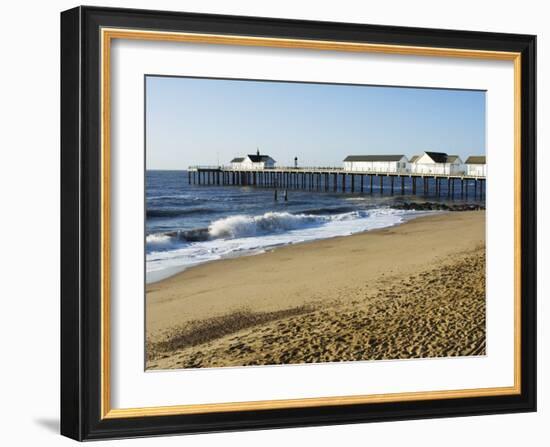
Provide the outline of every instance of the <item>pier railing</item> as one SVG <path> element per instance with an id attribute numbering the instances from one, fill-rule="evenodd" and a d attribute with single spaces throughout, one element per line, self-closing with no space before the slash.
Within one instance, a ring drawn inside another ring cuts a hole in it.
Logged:
<path id="1" fill-rule="evenodd" d="M 435 178 L 436 177 L 444 178 L 469 179 L 485 179 L 485 175 L 475 175 L 464 172 L 444 173 L 421 171 L 416 171 L 408 169 L 400 169 L 393 171 L 388 171 L 377 169 L 370 169 L 352 170 L 341 167 L 321 166 L 310 166 L 306 167 L 284 166 L 259 168 L 251 167 L 236 167 L 225 165 L 196 165 L 188 167 L 188 171 L 193 172 L 202 171 L 247 172 L 256 172 L 254 173 L 264 172 L 268 174 L 273 172 L 298 173 L 311 173 L 315 174 L 332 173 L 360 175 L 393 176 L 411 176 Z"/>
<path id="2" fill-rule="evenodd" d="M 208 170 L 218 170 L 241 171 L 294 171 L 298 172 L 311 171 L 342 171 L 345 169 L 341 167 L 319 166 L 312 166 L 304 167 L 288 166 L 266 167 L 234 167 L 230 165 L 195 165 L 187 167 L 189 171 Z"/>
<path id="3" fill-rule="evenodd" d="M 214 170 L 219 169 L 217 170 L 227 169 L 231 169 L 231 166 L 217 165 L 194 165 L 188 167 L 188 171 L 209 170 Z"/>

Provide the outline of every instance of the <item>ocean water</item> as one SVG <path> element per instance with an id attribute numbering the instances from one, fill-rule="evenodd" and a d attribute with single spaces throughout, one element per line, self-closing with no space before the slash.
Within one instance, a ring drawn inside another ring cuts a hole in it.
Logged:
<path id="1" fill-rule="evenodd" d="M 189 185 L 186 171 L 146 171 L 146 280 L 149 284 L 193 266 L 218 259 L 260 253 L 278 246 L 357 233 L 397 225 L 416 217 L 439 211 L 419 211 L 398 209 L 394 208 L 405 202 L 450 202 L 443 188 L 441 197 L 416 195 L 410 196 L 410 186 L 406 186 L 406 195 L 397 194 L 400 190 L 396 183 L 395 195 L 390 195 L 388 186 L 381 195 L 377 180 L 372 194 L 349 194 L 288 189 L 288 201 L 283 200 L 284 192 L 279 189 L 278 200 L 274 201 L 274 190 L 241 186 L 219 186 Z M 479 203 L 481 199 L 474 200 L 472 189 L 468 203 Z M 466 201 L 454 199 L 452 204 Z"/>

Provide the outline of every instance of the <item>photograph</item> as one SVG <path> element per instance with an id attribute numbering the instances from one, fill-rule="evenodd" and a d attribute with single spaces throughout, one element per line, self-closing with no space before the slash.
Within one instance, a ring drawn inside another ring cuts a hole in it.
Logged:
<path id="1" fill-rule="evenodd" d="M 145 370 L 266 366 L 298 364 L 486 356 L 486 197 L 487 183 L 486 136 L 486 91 L 459 89 L 173 76 L 146 74 L 144 81 L 145 167 L 145 341 Z"/>

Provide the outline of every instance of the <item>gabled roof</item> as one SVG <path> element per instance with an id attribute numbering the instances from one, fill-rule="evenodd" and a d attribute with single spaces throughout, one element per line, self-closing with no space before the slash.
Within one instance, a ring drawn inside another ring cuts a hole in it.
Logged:
<path id="1" fill-rule="evenodd" d="M 426 154 L 436 163 L 447 163 L 448 154 L 444 153 L 427 151 L 424 153 Z"/>
<path id="2" fill-rule="evenodd" d="M 247 156 L 252 162 L 256 163 L 261 162 L 265 162 L 272 158 L 270 156 L 266 155 L 248 154 Z"/>
<path id="3" fill-rule="evenodd" d="M 460 161 L 460 159 L 458 155 L 448 155 L 447 158 L 447 163 L 452 163 L 458 160 Z"/>
<path id="4" fill-rule="evenodd" d="M 348 155 L 343 161 L 350 162 L 356 162 L 365 161 L 370 162 L 379 161 L 383 161 L 387 162 L 392 161 L 400 161 L 405 155 Z"/>
<path id="5" fill-rule="evenodd" d="M 233 159 L 232 158 L 231 163 L 239 163 L 244 161 L 244 157 L 237 157 Z"/>
<path id="6" fill-rule="evenodd" d="M 465 162 L 467 164 L 486 164 L 486 156 L 469 156 Z"/>
<path id="7" fill-rule="evenodd" d="M 409 159 L 410 163 L 415 163 L 420 157 L 419 155 L 414 155 L 410 160 Z"/>

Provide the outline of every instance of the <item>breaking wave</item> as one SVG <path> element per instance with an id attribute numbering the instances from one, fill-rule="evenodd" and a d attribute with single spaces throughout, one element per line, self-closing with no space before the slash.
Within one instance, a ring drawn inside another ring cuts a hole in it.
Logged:
<path id="1" fill-rule="evenodd" d="M 211 223 L 208 229 L 211 238 L 236 238 L 262 235 L 293 230 L 309 226 L 322 224 L 327 221 L 325 217 L 305 214 L 293 214 L 286 212 L 268 212 L 259 216 L 253 216 L 237 215 L 217 220 Z"/>
<path id="2" fill-rule="evenodd" d="M 182 242 L 196 242 L 217 239 L 230 239 L 261 236 L 323 225 L 333 221 L 350 220 L 368 216 L 368 211 L 354 211 L 349 213 L 331 215 L 301 214 L 293 214 L 286 212 L 270 212 L 257 216 L 237 215 L 213 221 L 208 228 L 200 228 L 191 230 L 161 233 L 154 233 L 147 236 L 146 243 L 157 248 L 164 247 L 169 248 L 171 243 Z"/>
<path id="3" fill-rule="evenodd" d="M 425 212 L 384 208 L 324 214 L 311 213 L 267 212 L 261 215 L 236 215 L 212 221 L 207 228 L 199 228 L 192 230 L 149 234 L 146 238 L 147 266 L 147 281 L 152 282 L 167 276 L 167 272 L 173 273 L 175 269 L 179 271 L 191 266 L 217 259 L 245 254 L 258 253 L 277 246 L 352 234 L 365 231 L 393 226 Z"/>

